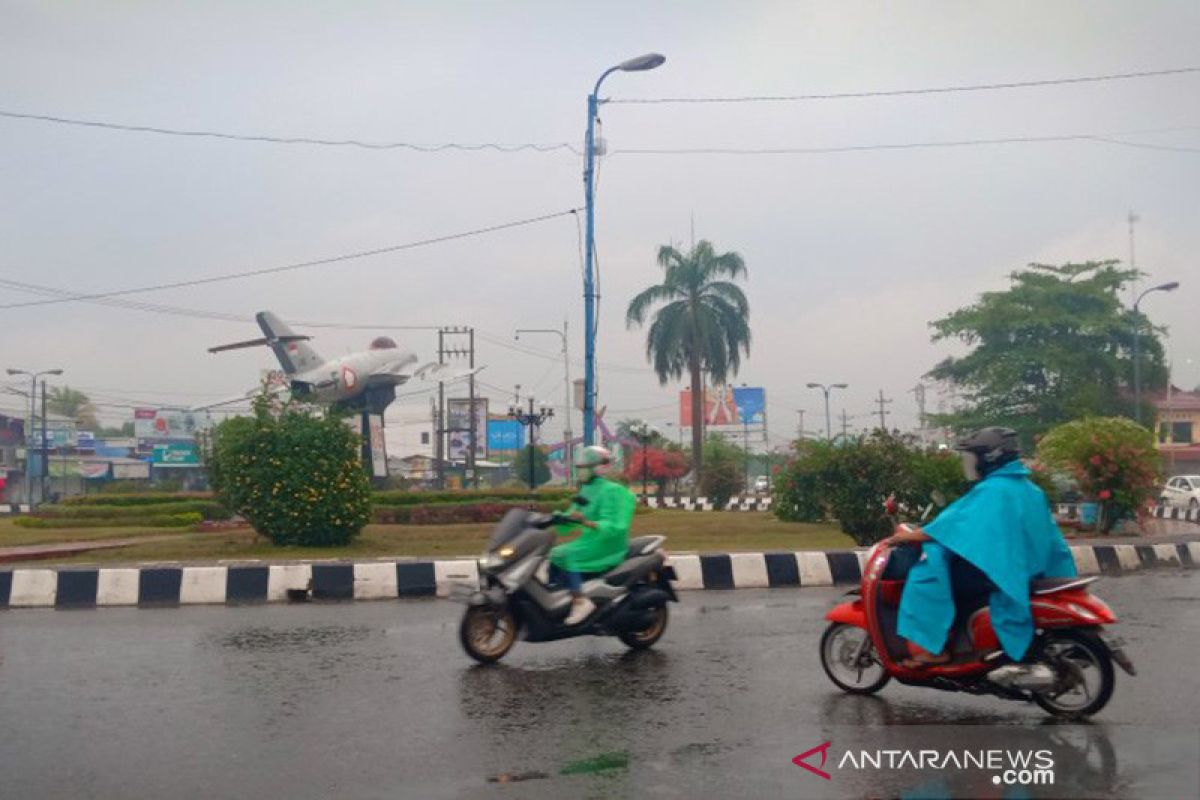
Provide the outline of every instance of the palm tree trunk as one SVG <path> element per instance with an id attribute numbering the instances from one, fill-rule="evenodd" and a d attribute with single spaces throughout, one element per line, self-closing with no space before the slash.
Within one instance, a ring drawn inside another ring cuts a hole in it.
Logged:
<path id="1" fill-rule="evenodd" d="M 699 359 L 693 356 L 689 361 L 689 368 L 691 379 L 692 442 L 693 483 L 692 498 L 696 497 L 702 468 L 702 463 L 704 428 L 704 402 Z"/>

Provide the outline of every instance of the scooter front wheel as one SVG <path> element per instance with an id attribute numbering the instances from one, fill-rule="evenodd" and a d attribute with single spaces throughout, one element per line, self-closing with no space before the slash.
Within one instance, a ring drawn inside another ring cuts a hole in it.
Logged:
<path id="1" fill-rule="evenodd" d="M 506 607 L 495 607 L 487 605 L 480 605 L 467 607 L 460 625 L 459 636 L 462 647 L 470 657 L 483 664 L 494 663 L 504 656 L 516 641 L 517 628 L 512 612 Z"/>
<path id="2" fill-rule="evenodd" d="M 820 643 L 820 658 L 823 669 L 832 682 L 847 693 L 864 695 L 876 693 L 889 682 L 891 677 L 880 662 L 868 632 L 864 629 L 842 623 L 833 623 L 825 630 Z"/>
<path id="3" fill-rule="evenodd" d="M 668 623 L 669 613 L 666 604 L 653 609 L 653 621 L 646 627 L 638 631 L 626 631 L 618 632 L 618 638 L 627 646 L 635 650 L 641 650 L 650 648 L 661 638 L 665 631 Z"/>

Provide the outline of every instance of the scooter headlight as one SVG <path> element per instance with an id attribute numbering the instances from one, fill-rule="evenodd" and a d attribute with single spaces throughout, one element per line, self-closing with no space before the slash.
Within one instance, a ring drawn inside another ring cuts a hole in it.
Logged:
<path id="1" fill-rule="evenodd" d="M 497 555 L 502 559 L 506 560 L 514 555 L 515 550 L 511 545 L 506 545 L 497 550 Z"/>

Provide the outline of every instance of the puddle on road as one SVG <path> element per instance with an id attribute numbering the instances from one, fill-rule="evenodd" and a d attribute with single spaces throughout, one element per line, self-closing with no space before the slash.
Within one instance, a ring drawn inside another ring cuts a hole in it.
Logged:
<path id="1" fill-rule="evenodd" d="M 364 626 L 331 626 L 308 626 L 285 628 L 256 627 L 239 630 L 219 638 L 218 642 L 221 646 L 239 651 L 258 652 L 289 652 L 308 651 L 315 647 L 334 647 L 364 641 L 372 635 L 372 629 Z"/>

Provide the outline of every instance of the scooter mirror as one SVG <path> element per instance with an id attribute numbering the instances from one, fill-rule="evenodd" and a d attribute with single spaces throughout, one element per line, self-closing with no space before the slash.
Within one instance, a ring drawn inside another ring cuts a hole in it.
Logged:
<path id="1" fill-rule="evenodd" d="M 889 496 L 884 503 L 884 510 L 887 515 L 896 515 L 899 509 L 898 502 L 894 496 Z"/>

